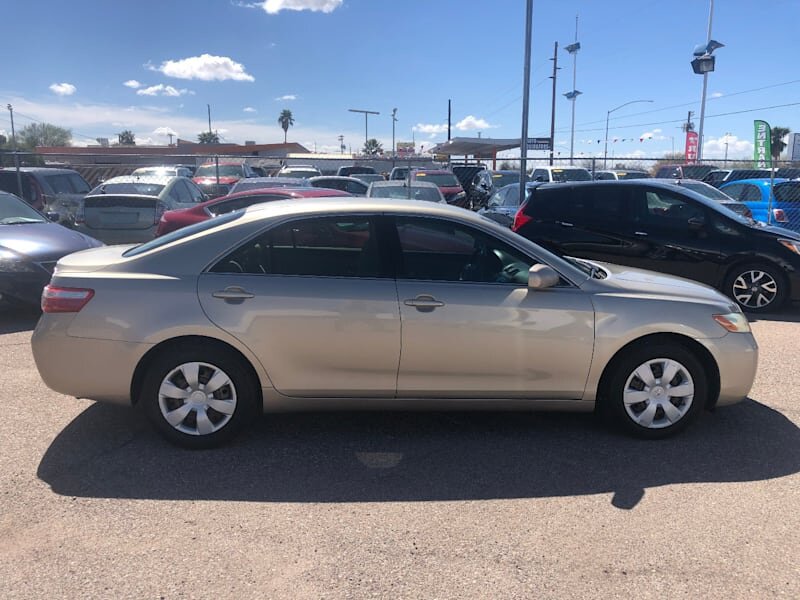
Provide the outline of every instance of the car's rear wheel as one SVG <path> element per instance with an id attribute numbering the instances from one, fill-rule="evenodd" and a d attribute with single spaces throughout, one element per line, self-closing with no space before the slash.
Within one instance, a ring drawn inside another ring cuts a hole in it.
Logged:
<path id="1" fill-rule="evenodd" d="M 616 422 L 629 432 L 640 437 L 652 439 L 667 437 L 683 429 L 698 417 L 706 403 L 708 391 L 707 377 L 701 363 L 692 352 L 678 344 L 638 345 L 628 351 L 616 362 L 605 400 L 609 412 Z"/>
<path id="2" fill-rule="evenodd" d="M 235 353 L 215 346 L 194 345 L 184 348 L 172 349 L 157 356 L 150 365 L 142 385 L 139 400 L 152 423 L 168 441 L 187 448 L 198 449 L 215 447 L 231 439 L 254 416 L 258 396 L 256 383 L 251 372 Z"/>
<path id="3" fill-rule="evenodd" d="M 786 282 L 777 268 L 766 264 L 748 264 L 739 266 L 732 270 L 726 280 L 724 292 L 730 297 L 734 299 L 744 311 L 753 312 L 765 312 L 780 308 L 786 300 L 787 295 Z"/>

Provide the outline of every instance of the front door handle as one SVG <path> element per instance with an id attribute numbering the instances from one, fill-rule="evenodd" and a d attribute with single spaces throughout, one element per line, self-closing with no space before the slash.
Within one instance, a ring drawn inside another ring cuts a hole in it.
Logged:
<path id="1" fill-rule="evenodd" d="M 640 231 L 636 231 L 633 233 L 637 236 L 642 237 L 647 237 L 649 233 Z"/>
<path id="2" fill-rule="evenodd" d="M 403 300 L 406 306 L 414 306 L 418 311 L 425 312 L 430 312 L 439 307 L 445 306 L 445 303 L 436 299 L 430 295 L 418 295 L 416 298 Z"/>
<path id="3" fill-rule="evenodd" d="M 232 300 L 243 300 L 255 297 L 255 294 L 249 292 L 240 287 L 232 286 L 224 289 L 213 292 L 212 296 L 216 298 L 222 299 L 227 301 Z"/>
<path id="4" fill-rule="evenodd" d="M 569 222 L 567 222 L 559 221 L 558 224 L 564 227 L 568 227 L 569 228 L 574 227 L 574 224 Z"/>

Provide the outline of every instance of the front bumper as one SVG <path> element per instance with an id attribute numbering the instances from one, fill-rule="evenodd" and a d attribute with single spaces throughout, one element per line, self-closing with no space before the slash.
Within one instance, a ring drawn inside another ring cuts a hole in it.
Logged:
<path id="1" fill-rule="evenodd" d="M 752 387 L 756 374 L 758 362 L 758 346 L 752 333 L 730 333 L 720 338 L 696 340 L 710 352 L 717 364 L 720 380 L 720 391 L 716 406 L 730 405 L 746 399 Z"/>

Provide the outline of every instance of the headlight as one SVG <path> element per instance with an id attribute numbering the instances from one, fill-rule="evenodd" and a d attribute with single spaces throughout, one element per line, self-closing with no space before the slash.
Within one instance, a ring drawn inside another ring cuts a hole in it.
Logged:
<path id="1" fill-rule="evenodd" d="M 32 265 L 28 264 L 23 257 L 9 250 L 4 249 L 0 249 L 0 272 L 5 273 L 35 272 L 35 270 Z"/>
<path id="2" fill-rule="evenodd" d="M 741 313 L 728 313 L 726 314 L 721 314 L 713 315 L 713 319 L 721 326 L 729 332 L 736 333 L 747 333 L 751 331 L 747 318 Z"/>
<path id="3" fill-rule="evenodd" d="M 800 242 L 792 240 L 784 239 L 779 239 L 778 242 L 791 251 L 799 255 L 800 255 Z"/>

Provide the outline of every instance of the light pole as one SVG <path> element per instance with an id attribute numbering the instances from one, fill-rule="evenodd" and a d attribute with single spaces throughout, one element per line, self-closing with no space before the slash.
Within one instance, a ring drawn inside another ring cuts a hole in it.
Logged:
<path id="1" fill-rule="evenodd" d="M 368 116 L 371 114 L 375 115 L 379 115 L 380 113 L 376 111 L 372 111 L 360 109 L 347 109 L 351 112 L 359 113 L 363 113 L 365 118 L 365 146 L 368 140 Z"/>
<path id="2" fill-rule="evenodd" d="M 398 120 L 396 117 L 397 108 L 393 108 L 392 113 L 392 162 L 393 168 L 395 165 L 396 154 L 395 141 L 395 125 Z"/>
<path id="3" fill-rule="evenodd" d="M 724 165 L 726 168 L 727 164 L 728 154 L 729 136 L 732 134 L 731 133 L 726 132 L 725 137 L 725 148 Z"/>
<path id="4" fill-rule="evenodd" d="M 695 58 L 691 62 L 694 73 L 703 75 L 703 83 L 701 99 L 701 106 L 699 122 L 698 139 L 697 162 L 702 160 L 704 136 L 704 123 L 707 88 L 708 74 L 714 71 L 715 67 L 715 58 L 713 55 L 714 50 L 725 46 L 723 44 L 711 39 L 712 27 L 714 4 L 714 0 L 710 0 L 710 4 L 707 35 L 707 41 L 705 45 L 696 46 L 693 54 Z"/>
<path id="5" fill-rule="evenodd" d="M 533 0 L 527 0 L 526 5 L 525 36 L 523 87 L 523 99 L 522 114 L 519 188 L 519 205 L 522 206 L 526 200 L 527 158 L 528 132 L 529 106 L 530 94 L 530 66 L 533 12 Z"/>
<path id="6" fill-rule="evenodd" d="M 582 45 L 578 42 L 578 15 L 576 15 L 575 30 L 575 43 L 568 45 L 564 48 L 573 58 L 573 89 L 563 95 L 572 102 L 571 115 L 570 157 L 570 165 L 572 165 L 574 160 L 574 145 L 575 123 L 575 108 L 577 97 L 582 93 L 576 89 L 577 54 Z"/>
<path id="7" fill-rule="evenodd" d="M 10 103 L 6 105 L 10 113 L 10 119 L 12 131 L 12 148 L 13 146 L 16 175 L 18 190 L 18 196 L 23 199 L 23 194 L 20 171 L 18 151 L 16 143 L 15 130 L 13 114 L 13 107 Z"/>
<path id="8" fill-rule="evenodd" d="M 638 103 L 652 103 L 654 100 L 634 100 L 625 103 L 612 109 L 607 111 L 607 115 L 605 131 L 604 148 L 604 157 L 603 168 L 606 169 L 607 155 L 608 138 L 609 120 L 610 114 L 622 108 L 631 104 Z"/>

